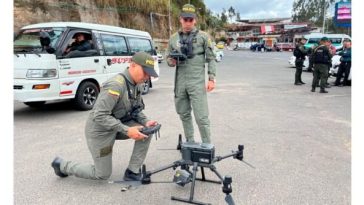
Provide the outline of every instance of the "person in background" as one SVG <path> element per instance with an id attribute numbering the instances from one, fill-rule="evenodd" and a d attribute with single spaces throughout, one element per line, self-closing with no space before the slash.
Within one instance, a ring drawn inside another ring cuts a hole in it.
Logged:
<path id="1" fill-rule="evenodd" d="M 337 86 L 344 86 L 349 85 L 348 80 L 351 68 L 351 42 L 349 39 L 345 39 L 344 42 L 344 47 L 342 51 L 340 51 L 338 55 L 339 55 L 341 56 L 340 60 L 340 64 L 334 85 Z M 344 78 L 343 83 L 341 83 L 341 79 L 343 75 L 344 73 Z"/>

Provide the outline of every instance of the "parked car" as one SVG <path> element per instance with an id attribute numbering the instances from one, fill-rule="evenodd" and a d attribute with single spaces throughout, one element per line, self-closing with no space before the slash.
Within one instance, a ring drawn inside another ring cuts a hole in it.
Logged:
<path id="1" fill-rule="evenodd" d="M 221 61 L 223 56 L 224 56 L 223 49 L 220 49 L 216 46 L 214 46 L 214 51 L 216 58 L 215 57 L 216 62 L 220 62 Z"/>
<path id="2" fill-rule="evenodd" d="M 158 63 L 161 63 L 164 59 L 163 55 L 161 53 L 157 53 Z"/>
<path id="3" fill-rule="evenodd" d="M 272 51 L 272 48 L 268 47 L 267 47 L 262 43 L 258 43 L 253 45 L 250 47 L 250 50 L 254 52 L 257 51 Z"/>
<path id="4" fill-rule="evenodd" d="M 340 62 L 340 60 L 341 56 L 337 55 L 334 55 L 332 58 L 332 67 L 330 69 L 330 74 L 335 75 L 336 75 Z M 303 64 L 303 70 L 306 71 L 307 71 L 309 64 L 309 60 L 307 55 Z M 288 63 L 293 67 L 295 67 L 295 63 L 296 57 L 292 55 L 288 61 Z"/>

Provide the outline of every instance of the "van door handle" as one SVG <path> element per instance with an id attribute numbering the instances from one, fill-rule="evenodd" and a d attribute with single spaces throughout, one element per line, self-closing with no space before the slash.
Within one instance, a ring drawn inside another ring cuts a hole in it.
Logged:
<path id="1" fill-rule="evenodd" d="M 94 62 L 97 63 L 99 62 L 99 59 L 94 59 Z"/>
<path id="2" fill-rule="evenodd" d="M 107 59 L 107 65 L 109 65 L 109 66 L 112 64 L 111 61 L 112 63 L 111 59 Z"/>

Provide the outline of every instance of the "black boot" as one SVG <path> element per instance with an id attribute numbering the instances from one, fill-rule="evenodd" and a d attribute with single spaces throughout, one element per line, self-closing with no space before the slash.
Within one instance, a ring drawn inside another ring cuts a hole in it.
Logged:
<path id="1" fill-rule="evenodd" d="M 327 93 L 329 92 L 324 89 L 320 89 L 320 93 Z"/>
<path id="2" fill-rule="evenodd" d="M 57 157 L 52 161 L 51 166 L 52 166 L 54 170 L 56 175 L 62 178 L 69 176 L 61 172 L 60 167 L 60 165 L 63 160 L 61 158 Z"/>
<path id="3" fill-rule="evenodd" d="M 312 87 L 311 92 L 315 92 L 315 87 Z"/>
<path id="4" fill-rule="evenodd" d="M 130 170 L 131 169 L 126 169 L 124 175 L 123 179 L 126 181 L 140 181 L 141 179 L 141 173 L 135 173 Z"/>
<path id="5" fill-rule="evenodd" d="M 302 84 L 307 84 L 302 81 L 299 82 Z"/>
<path id="6" fill-rule="evenodd" d="M 302 85 L 304 83 L 299 82 L 295 82 L 294 85 Z"/>

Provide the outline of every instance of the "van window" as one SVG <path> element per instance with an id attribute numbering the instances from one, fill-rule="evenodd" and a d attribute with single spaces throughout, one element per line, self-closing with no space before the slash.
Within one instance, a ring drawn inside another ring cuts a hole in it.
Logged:
<path id="1" fill-rule="evenodd" d="M 341 44 L 342 40 L 342 38 L 329 38 L 330 41 L 331 39 L 332 44 Z"/>
<path id="2" fill-rule="evenodd" d="M 152 55 L 153 55 L 153 51 L 151 43 L 148 39 L 132 38 L 128 38 L 129 45 L 132 53 L 141 52 L 143 51 L 148 53 Z"/>
<path id="3" fill-rule="evenodd" d="M 73 30 L 69 32 L 67 37 L 65 41 L 66 42 L 64 46 L 62 56 L 65 58 L 87 57 L 98 55 L 98 52 L 94 48 L 92 37 L 92 35 L 90 31 L 82 30 Z"/>
<path id="4" fill-rule="evenodd" d="M 40 40 L 40 32 L 44 32 L 48 33 L 50 40 L 50 45 L 51 47 L 56 49 L 58 45 L 59 40 L 64 30 L 63 28 L 44 28 L 40 29 L 32 29 L 22 30 L 20 34 L 16 36 L 14 43 L 14 51 L 16 52 L 23 51 L 27 52 L 37 50 L 37 49 L 41 50 L 42 48 Z"/>
<path id="5" fill-rule="evenodd" d="M 307 44 L 319 44 L 320 40 L 320 38 L 309 38 L 309 41 L 308 39 Z"/>
<path id="6" fill-rule="evenodd" d="M 125 39 L 124 37 L 120 36 L 111 35 L 107 34 L 102 34 L 102 40 L 104 48 L 105 54 L 105 55 L 110 56 L 116 55 L 120 56 L 127 55 L 129 54 Z"/>

